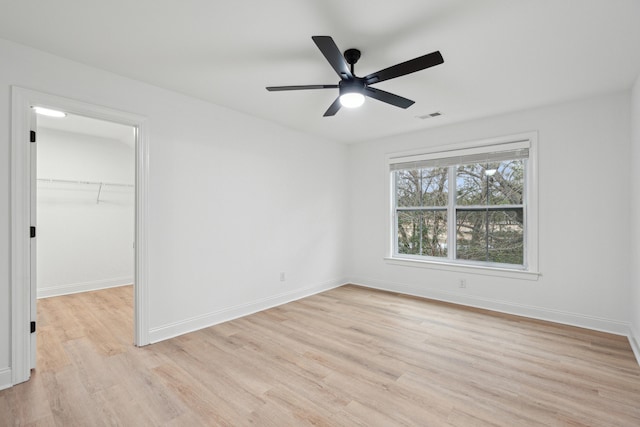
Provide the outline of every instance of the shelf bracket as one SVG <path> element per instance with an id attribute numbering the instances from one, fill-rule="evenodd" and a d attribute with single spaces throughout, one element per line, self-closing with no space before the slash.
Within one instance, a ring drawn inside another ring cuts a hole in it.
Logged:
<path id="1" fill-rule="evenodd" d="M 101 191 L 103 185 L 102 181 L 101 183 L 99 183 L 98 193 L 96 201 L 96 204 L 99 204 Z"/>

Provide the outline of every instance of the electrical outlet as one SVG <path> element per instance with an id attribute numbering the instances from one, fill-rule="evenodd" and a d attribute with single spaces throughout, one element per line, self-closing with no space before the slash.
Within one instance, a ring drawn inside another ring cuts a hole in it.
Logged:
<path id="1" fill-rule="evenodd" d="M 466 288 L 467 284 L 467 283 L 466 279 L 460 279 L 459 284 L 459 288 Z"/>
<path id="2" fill-rule="evenodd" d="M 285 276 L 285 272 L 280 272 L 280 281 L 284 282 L 286 280 Z"/>

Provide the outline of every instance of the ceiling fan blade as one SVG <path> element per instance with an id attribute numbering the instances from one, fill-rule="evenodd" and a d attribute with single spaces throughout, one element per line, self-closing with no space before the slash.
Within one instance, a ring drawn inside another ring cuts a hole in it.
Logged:
<path id="1" fill-rule="evenodd" d="M 383 102 L 405 109 L 409 107 L 415 103 L 415 102 L 406 98 L 384 91 L 375 88 L 367 87 L 363 90 L 365 95 Z"/>
<path id="2" fill-rule="evenodd" d="M 334 116 L 339 110 L 341 106 L 340 100 L 339 96 L 330 106 L 326 111 L 323 116 L 325 117 Z"/>
<path id="3" fill-rule="evenodd" d="M 279 86 L 265 87 L 269 91 L 283 91 L 298 90 L 319 89 L 323 89 L 338 88 L 338 85 L 300 85 L 296 86 Z"/>
<path id="4" fill-rule="evenodd" d="M 442 56 L 438 50 L 429 54 L 398 64 L 368 75 L 364 77 L 366 84 L 372 84 L 391 79 L 402 76 L 428 68 L 437 65 L 442 64 L 444 61 Z"/>
<path id="5" fill-rule="evenodd" d="M 354 77 L 350 70 L 349 66 L 345 60 L 342 54 L 333 40 L 330 36 L 312 36 L 313 40 L 338 75 L 343 79 L 349 79 Z"/>

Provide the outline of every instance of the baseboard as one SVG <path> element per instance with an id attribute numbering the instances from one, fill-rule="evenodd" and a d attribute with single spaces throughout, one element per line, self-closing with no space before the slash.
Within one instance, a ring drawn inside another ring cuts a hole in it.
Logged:
<path id="1" fill-rule="evenodd" d="M 5 369 L 0 369 L 0 390 L 2 390 L 8 388 L 12 386 L 12 373 L 11 368 L 3 368 Z"/>
<path id="2" fill-rule="evenodd" d="M 209 313 L 181 321 L 155 328 L 151 328 L 149 332 L 149 338 L 151 343 L 155 343 L 161 341 L 218 324 L 284 304 L 322 292 L 344 285 L 346 282 L 343 280 L 334 280 L 283 293 L 234 306 L 228 307 Z"/>
<path id="3" fill-rule="evenodd" d="M 50 286 L 42 286 L 37 289 L 37 298 L 44 298 L 71 294 L 123 286 L 132 284 L 134 281 L 134 277 L 120 277 L 116 278 L 79 283 Z"/>
<path id="4" fill-rule="evenodd" d="M 361 286 L 416 296 L 494 311 L 547 321 L 625 336 L 629 336 L 630 323 L 626 322 L 573 313 L 569 312 L 538 307 L 487 298 L 468 295 L 461 293 L 443 291 L 397 283 L 387 283 L 365 278 L 351 278 L 350 283 Z"/>
<path id="5" fill-rule="evenodd" d="M 632 324 L 629 329 L 629 333 L 628 338 L 632 349 L 636 359 L 640 366 L 640 335 L 637 330 Z"/>

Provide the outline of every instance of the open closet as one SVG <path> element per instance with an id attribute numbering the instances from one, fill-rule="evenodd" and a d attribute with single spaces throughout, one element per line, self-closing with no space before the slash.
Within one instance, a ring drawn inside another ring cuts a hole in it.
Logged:
<path id="1" fill-rule="evenodd" d="M 38 116 L 37 176 L 37 224 L 38 236 L 37 259 L 37 296 L 41 298 L 132 284 L 134 280 L 135 161 L 135 136 L 133 127 L 69 114 L 61 118 Z"/>

